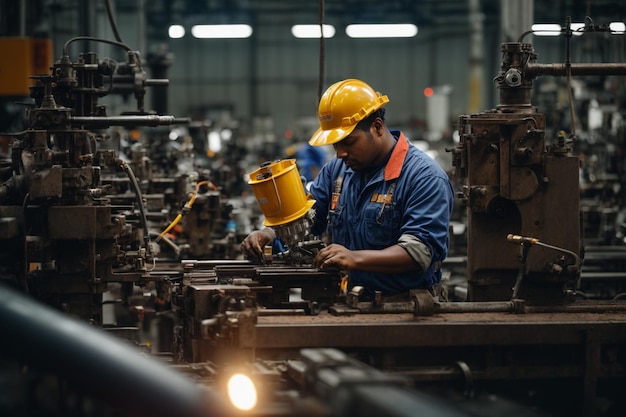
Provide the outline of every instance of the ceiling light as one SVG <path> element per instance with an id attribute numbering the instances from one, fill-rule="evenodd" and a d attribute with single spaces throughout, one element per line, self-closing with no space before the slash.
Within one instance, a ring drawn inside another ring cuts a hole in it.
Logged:
<path id="1" fill-rule="evenodd" d="M 583 23 L 572 23 L 571 22 L 570 27 L 573 32 L 574 37 L 575 36 L 579 36 L 583 35 L 584 31 L 585 24 Z"/>
<path id="2" fill-rule="evenodd" d="M 626 24 L 623 22 L 612 22 L 609 24 L 609 28 L 613 34 L 624 34 L 626 31 Z"/>
<path id="3" fill-rule="evenodd" d="M 294 37 L 299 38 L 320 38 L 320 33 L 321 33 L 319 24 L 301 24 L 292 26 L 291 31 Z M 335 28 L 331 25 L 323 24 L 323 34 L 324 38 L 332 38 L 335 34 Z"/>
<path id="4" fill-rule="evenodd" d="M 346 27 L 346 34 L 352 38 L 389 38 L 412 37 L 416 36 L 418 29 L 416 25 L 412 24 L 351 24 Z"/>
<path id="5" fill-rule="evenodd" d="M 173 39 L 176 39 L 184 37 L 185 33 L 185 28 L 181 25 L 171 25 L 168 30 L 169 37 Z"/>
<path id="6" fill-rule="evenodd" d="M 535 36 L 559 36 L 561 33 L 561 26 L 558 24 L 532 24 L 531 28 Z"/>
<path id="7" fill-rule="evenodd" d="M 223 39 L 228 38 L 249 38 L 252 34 L 252 26 L 245 24 L 223 24 L 221 25 L 196 25 L 192 27 L 191 32 L 194 37 L 199 38 L 219 38 Z"/>

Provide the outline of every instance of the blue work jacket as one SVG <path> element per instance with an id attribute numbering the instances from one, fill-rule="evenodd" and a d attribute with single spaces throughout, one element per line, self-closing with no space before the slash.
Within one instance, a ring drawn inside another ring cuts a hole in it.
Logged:
<path id="1" fill-rule="evenodd" d="M 391 131 L 397 142 L 387 162 L 366 183 L 362 174 L 347 167 L 342 160 L 335 157 L 324 166 L 310 188 L 310 192 L 315 200 L 315 218 L 311 232 L 317 236 L 330 231 L 332 242 L 353 250 L 383 249 L 396 244 L 401 235 L 410 234 L 416 237 L 429 248 L 432 258 L 430 266 L 424 272 L 386 273 L 355 270 L 349 272 L 349 287 L 357 285 L 364 286 L 366 295 L 373 296 L 375 290 L 379 290 L 386 296 L 405 292 L 411 289 L 430 288 L 441 281 L 441 262 L 447 257 L 449 240 L 449 225 L 454 199 L 453 188 L 446 173 L 436 161 L 408 141 L 400 131 Z"/>

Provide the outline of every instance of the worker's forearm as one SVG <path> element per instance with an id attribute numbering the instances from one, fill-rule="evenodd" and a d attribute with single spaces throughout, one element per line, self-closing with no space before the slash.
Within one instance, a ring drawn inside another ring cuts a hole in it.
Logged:
<path id="1" fill-rule="evenodd" d="M 359 250 L 353 252 L 355 257 L 356 264 L 354 269 L 376 272 L 393 273 L 398 273 L 421 270 L 420 266 L 416 263 L 406 250 L 398 245 L 394 245 L 381 250 Z"/>

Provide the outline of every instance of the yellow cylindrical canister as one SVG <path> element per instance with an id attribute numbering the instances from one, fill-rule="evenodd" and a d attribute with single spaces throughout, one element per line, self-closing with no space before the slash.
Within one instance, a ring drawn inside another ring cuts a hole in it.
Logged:
<path id="1" fill-rule="evenodd" d="M 259 205 L 265 216 L 264 225 L 269 227 L 287 224 L 305 215 L 316 201 L 307 198 L 302 181 L 298 172 L 295 159 L 286 159 L 264 164 L 258 169 L 249 174 L 250 178 L 248 182 L 252 189 Z"/>

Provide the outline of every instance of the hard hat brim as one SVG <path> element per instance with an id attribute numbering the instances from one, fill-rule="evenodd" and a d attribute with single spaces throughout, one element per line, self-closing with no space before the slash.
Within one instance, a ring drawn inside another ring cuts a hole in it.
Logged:
<path id="1" fill-rule="evenodd" d="M 308 143 L 312 146 L 318 146 L 331 145 L 336 143 L 342 140 L 350 134 L 354 129 L 356 125 L 348 127 L 348 129 L 336 128 L 334 129 L 324 130 L 320 128 L 313 134 Z"/>

